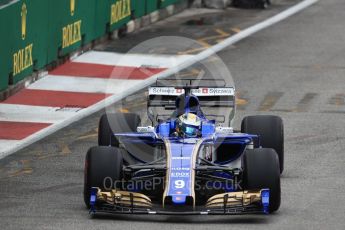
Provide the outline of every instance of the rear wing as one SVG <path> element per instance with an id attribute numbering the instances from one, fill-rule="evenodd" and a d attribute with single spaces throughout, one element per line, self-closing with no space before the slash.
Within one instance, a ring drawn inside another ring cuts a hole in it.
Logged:
<path id="1" fill-rule="evenodd" d="M 186 89 L 191 94 L 198 97 L 201 109 L 207 118 L 221 124 L 224 123 L 224 125 L 229 126 L 234 116 L 235 108 L 235 89 L 232 87 L 225 87 L 187 86 L 189 87 L 181 86 L 170 87 L 160 86 L 154 86 L 149 88 L 148 97 L 148 111 L 149 117 L 153 124 L 157 124 L 161 120 L 166 120 L 171 116 L 176 108 L 175 102 L 177 97 L 186 93 Z"/>

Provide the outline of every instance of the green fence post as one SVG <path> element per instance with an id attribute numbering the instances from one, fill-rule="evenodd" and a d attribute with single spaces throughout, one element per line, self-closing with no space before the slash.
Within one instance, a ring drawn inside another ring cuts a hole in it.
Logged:
<path id="1" fill-rule="evenodd" d="M 146 9 L 146 1 L 148 0 L 132 0 L 132 8 L 133 14 L 135 19 L 139 18 L 145 15 Z"/>
<path id="2" fill-rule="evenodd" d="M 159 7 L 161 8 L 165 8 L 170 5 L 175 4 L 179 2 L 181 2 L 181 0 L 159 0 Z"/>
<path id="3" fill-rule="evenodd" d="M 110 28 L 110 4 L 110 0 L 99 0 L 95 2 L 95 37 L 98 38 L 109 32 Z"/>

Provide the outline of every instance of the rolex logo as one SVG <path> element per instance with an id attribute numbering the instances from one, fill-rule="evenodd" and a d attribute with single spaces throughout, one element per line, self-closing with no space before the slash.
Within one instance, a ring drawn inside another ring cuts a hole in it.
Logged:
<path id="1" fill-rule="evenodd" d="M 75 0 L 70 0 L 70 8 L 71 16 L 73 16 L 75 11 Z"/>
<path id="2" fill-rule="evenodd" d="M 21 28 L 22 36 L 22 40 L 25 40 L 26 36 L 26 31 L 27 15 L 27 7 L 25 3 L 23 3 L 21 11 Z"/>

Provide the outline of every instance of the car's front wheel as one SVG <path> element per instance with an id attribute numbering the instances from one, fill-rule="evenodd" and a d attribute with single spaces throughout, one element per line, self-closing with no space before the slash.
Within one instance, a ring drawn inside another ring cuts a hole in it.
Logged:
<path id="1" fill-rule="evenodd" d="M 279 209 L 281 201 L 281 189 L 280 180 L 279 163 L 277 155 L 274 149 L 258 148 L 259 149 L 248 150 L 244 153 L 243 164 L 243 190 L 270 189 L 269 205 L 269 209 L 270 213 L 277 211 Z"/>
<path id="2" fill-rule="evenodd" d="M 105 190 L 110 190 L 115 188 L 115 183 L 120 181 L 122 179 L 123 161 L 121 150 L 117 148 L 105 146 L 99 146 L 90 148 L 87 153 L 85 161 L 84 178 L 84 201 L 87 207 L 89 207 L 91 191 L 91 187 L 98 187 Z"/>

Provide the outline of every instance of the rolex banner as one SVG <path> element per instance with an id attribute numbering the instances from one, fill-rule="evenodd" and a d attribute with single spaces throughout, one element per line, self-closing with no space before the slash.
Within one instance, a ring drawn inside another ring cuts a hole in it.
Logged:
<path id="1" fill-rule="evenodd" d="M 6 89 L 9 85 L 17 83 L 33 73 L 33 71 L 38 70 L 62 57 L 64 57 L 74 51 L 98 38 L 103 36 L 112 31 L 125 27 L 130 20 L 134 20 L 151 13 L 163 7 L 178 1 L 174 0 L 19 0 L 17 1 L 0 1 L 0 32 L 1 36 L 0 51 L 0 91 Z"/>

